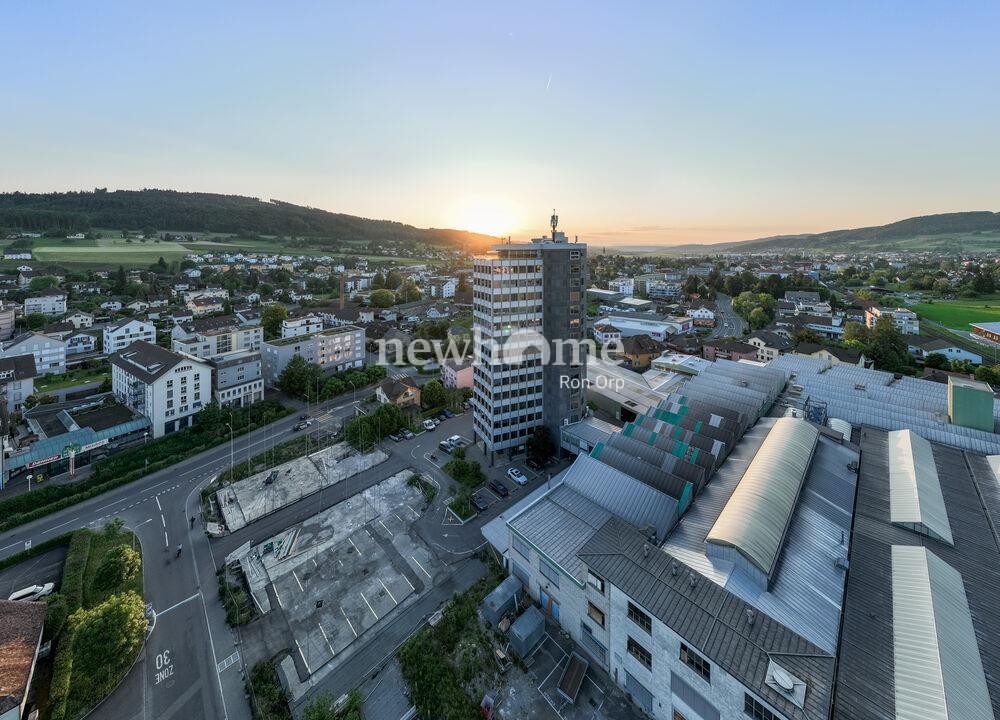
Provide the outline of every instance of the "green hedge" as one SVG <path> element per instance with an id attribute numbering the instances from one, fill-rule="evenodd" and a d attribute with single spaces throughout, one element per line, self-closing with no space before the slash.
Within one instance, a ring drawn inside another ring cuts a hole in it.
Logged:
<path id="1" fill-rule="evenodd" d="M 66 600 L 70 615 L 82 606 L 85 594 L 85 584 L 87 565 L 89 560 L 93 533 L 85 528 L 75 532 L 70 542 L 65 562 L 60 592 Z"/>
<path id="2" fill-rule="evenodd" d="M 199 414 L 199 425 L 122 452 L 95 464 L 91 476 L 79 482 L 63 485 L 50 485 L 0 502 L 0 533 L 69 507 L 163 469 L 229 440 L 229 429 L 219 422 L 219 417 L 229 418 L 228 412 L 211 406 Z M 292 410 L 274 401 L 265 401 L 251 407 L 252 425 L 248 428 L 246 410 L 233 411 L 233 427 L 237 435 L 245 434 L 249 430 L 255 430 L 291 413 Z"/>
<path id="3" fill-rule="evenodd" d="M 68 700 L 71 687 L 73 657 L 72 642 L 72 633 L 66 633 L 58 646 L 53 663 L 53 669 L 50 682 L 48 711 L 45 720 L 65 720 Z"/>
<path id="4" fill-rule="evenodd" d="M 292 716 L 288 707 L 288 697 L 278 678 L 271 661 L 259 661 L 252 669 L 249 678 L 252 715 L 255 720 L 291 720 Z"/>

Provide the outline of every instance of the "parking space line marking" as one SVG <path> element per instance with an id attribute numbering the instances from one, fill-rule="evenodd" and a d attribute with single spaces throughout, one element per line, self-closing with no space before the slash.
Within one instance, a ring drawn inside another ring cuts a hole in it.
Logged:
<path id="1" fill-rule="evenodd" d="M 396 517 L 396 519 L 400 521 L 402 524 L 403 520 L 402 519 L 397 513 L 393 512 L 392 514 Z"/>
<path id="2" fill-rule="evenodd" d="M 284 607 L 279 593 L 276 587 L 274 589 L 276 599 L 277 599 L 279 606 L 283 609 Z"/>
<path id="3" fill-rule="evenodd" d="M 419 514 L 410 506 L 406 506 L 414 516 L 415 518 L 419 518 Z"/>
<path id="4" fill-rule="evenodd" d="M 380 520 L 378 520 L 379 523 L 391 537 L 394 537 L 394 535 L 384 523 Z"/>
<path id="5" fill-rule="evenodd" d="M 312 674 L 312 671 L 306 658 L 297 639 L 296 638 L 295 643 L 297 648 L 304 665 L 309 673 Z"/>
<path id="6" fill-rule="evenodd" d="M 380 577 L 379 580 L 380 583 L 394 603 L 394 605 L 399 603 L 394 596 Z"/>
<path id="7" fill-rule="evenodd" d="M 332 656 L 336 654 L 336 653 L 326 633 L 321 624 L 317 623 L 319 628 L 330 651 Z"/>
<path id="8" fill-rule="evenodd" d="M 342 614 L 347 622 L 356 639 L 359 636 L 346 613 L 343 609 L 343 607 L 341 607 Z"/>
<path id="9" fill-rule="evenodd" d="M 415 591 L 415 587 L 405 574 L 402 577 L 407 583 L 410 587 L 411 591 Z"/>
<path id="10" fill-rule="evenodd" d="M 159 617 L 160 616 L 164 615 L 170 611 L 200 596 L 197 593 L 189 597 L 176 603 L 165 609 L 156 613 Z"/>
<path id="11" fill-rule="evenodd" d="M 422 565 L 415 557 L 416 556 L 411 555 L 411 559 L 415 562 L 422 572 L 429 578 L 431 578 L 431 576 Z"/>
<path id="12" fill-rule="evenodd" d="M 364 593 L 359 591 L 359 593 L 373 615 L 378 621 L 378 616 L 365 596 Z"/>
<path id="13" fill-rule="evenodd" d="M 221 674 L 225 670 L 234 665 L 239 661 L 240 657 L 239 652 L 236 651 L 219 663 L 217 664 L 217 672 Z"/>
<path id="14" fill-rule="evenodd" d="M 293 568 L 292 573 L 294 578 L 300 590 L 300 592 L 304 592 L 304 589 L 297 575 Z"/>
<path id="15" fill-rule="evenodd" d="M 314 568 L 317 567 L 318 567 L 318 565 L 315 559 L 316 558 L 311 558 L 312 564 L 313 562 Z"/>
<path id="16" fill-rule="evenodd" d="M 352 545 L 359 556 L 360 558 L 361 554 L 360 551 L 357 546 L 354 542 L 352 538 L 349 537 L 349 541 L 351 545 Z"/>

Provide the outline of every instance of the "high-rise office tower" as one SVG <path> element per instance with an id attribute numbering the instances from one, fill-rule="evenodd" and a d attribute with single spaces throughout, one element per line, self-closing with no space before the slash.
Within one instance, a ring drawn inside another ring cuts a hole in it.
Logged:
<path id="1" fill-rule="evenodd" d="M 490 253 L 475 257 L 473 277 L 474 299 L 474 328 L 479 339 L 474 377 L 474 430 L 477 440 L 492 459 L 500 452 L 511 454 L 524 445 L 539 426 L 547 427 L 552 443 L 559 444 L 559 426 L 582 419 L 585 413 L 586 348 L 584 344 L 586 312 L 586 245 L 568 241 L 565 234 L 557 230 L 558 218 L 554 213 L 551 220 L 552 234 L 526 243 L 495 245 Z"/>

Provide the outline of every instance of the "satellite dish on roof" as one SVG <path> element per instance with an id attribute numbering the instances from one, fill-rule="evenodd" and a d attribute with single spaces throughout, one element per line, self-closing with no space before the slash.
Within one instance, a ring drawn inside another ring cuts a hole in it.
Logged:
<path id="1" fill-rule="evenodd" d="M 793 692 L 795 684 L 793 679 L 789 673 L 782 668 L 775 665 L 772 670 L 772 677 L 774 681 L 784 692 L 789 693 Z"/>

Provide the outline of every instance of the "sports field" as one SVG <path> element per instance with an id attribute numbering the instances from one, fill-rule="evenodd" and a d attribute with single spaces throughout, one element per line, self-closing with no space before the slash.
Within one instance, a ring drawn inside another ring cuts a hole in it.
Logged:
<path id="1" fill-rule="evenodd" d="M 971 299 L 961 299 L 918 304 L 910 307 L 919 315 L 953 329 L 968 331 L 970 323 L 1000 321 L 1000 299 L 995 297 L 990 299 L 975 298 Z"/>

